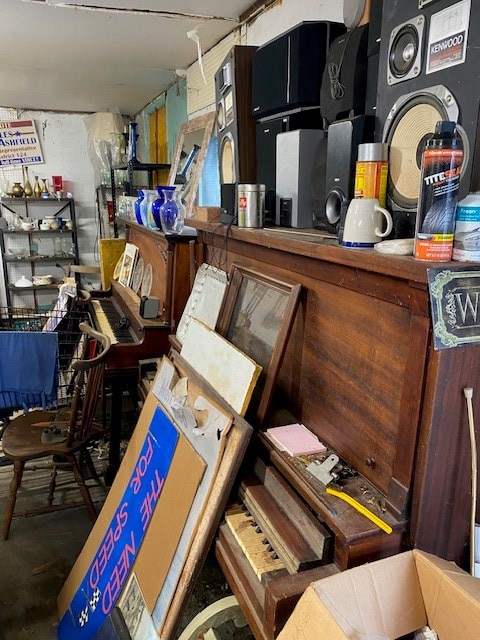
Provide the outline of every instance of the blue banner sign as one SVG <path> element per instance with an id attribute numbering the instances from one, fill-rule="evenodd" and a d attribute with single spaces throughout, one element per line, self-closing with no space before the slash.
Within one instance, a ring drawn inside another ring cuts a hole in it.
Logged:
<path id="1" fill-rule="evenodd" d="M 130 572 L 143 540 L 156 505 L 159 499 L 172 462 L 179 435 L 173 424 L 161 409 L 157 408 L 153 417 L 130 479 L 103 539 L 87 572 L 62 619 L 57 630 L 58 640 L 87 640 L 91 639 L 114 607 Z"/>

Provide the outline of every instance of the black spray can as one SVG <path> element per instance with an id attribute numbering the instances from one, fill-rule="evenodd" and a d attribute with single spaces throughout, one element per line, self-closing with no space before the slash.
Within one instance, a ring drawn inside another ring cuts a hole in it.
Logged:
<path id="1" fill-rule="evenodd" d="M 449 121 L 439 121 L 436 126 L 435 133 L 427 142 L 422 157 L 420 194 L 416 221 L 415 236 L 415 258 L 430 261 L 451 261 L 455 224 L 455 215 L 463 156 L 462 142 L 456 134 L 456 123 Z"/>

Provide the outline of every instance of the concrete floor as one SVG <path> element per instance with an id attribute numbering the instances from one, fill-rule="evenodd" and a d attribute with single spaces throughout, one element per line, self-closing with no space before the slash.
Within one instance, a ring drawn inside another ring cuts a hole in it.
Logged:
<path id="1" fill-rule="evenodd" d="M 9 540 L 0 542 L 0 640 L 55 640 L 58 621 L 56 598 L 89 534 L 92 524 L 83 508 L 76 508 L 27 518 L 13 519 Z M 26 473 L 17 502 L 19 508 L 26 509 L 45 502 L 46 494 L 43 490 L 50 474 L 43 469 L 34 473 Z M 0 470 L 0 513 L 3 514 L 6 496 L 12 474 L 12 465 L 1 465 Z M 99 487 L 93 491 L 98 509 L 106 493 L 105 488 Z M 59 496 L 68 489 L 64 488 L 59 492 Z"/>
<path id="2" fill-rule="evenodd" d="M 92 524 L 83 508 L 76 508 L 45 515 L 13 519 L 9 541 L 0 541 L 0 640 L 55 640 L 58 621 L 56 598 L 89 534 Z M 211 603 L 230 594 L 230 589 L 212 553 L 210 553 L 203 570 L 186 605 L 178 633 L 188 624 L 193 617 Z M 45 497 L 44 489 L 49 477 L 49 470 L 42 470 L 34 473 L 26 473 L 17 503 L 20 508 L 31 508 Z M 3 465 L 0 457 L 0 515 L 3 514 L 7 492 L 12 474 L 12 465 Z M 97 485 L 91 492 L 99 510 L 106 494 L 105 488 Z M 225 638 L 252 638 L 247 626 L 240 634 L 226 635 Z M 65 487 L 60 490 L 57 498 L 62 499 L 62 491 L 70 490 Z"/>

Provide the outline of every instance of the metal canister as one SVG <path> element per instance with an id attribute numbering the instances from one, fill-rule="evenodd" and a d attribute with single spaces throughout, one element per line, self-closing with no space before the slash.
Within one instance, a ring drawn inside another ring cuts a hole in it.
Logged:
<path id="1" fill-rule="evenodd" d="M 475 192 L 469 194 L 457 204 L 456 213 L 456 218 L 452 259 L 460 261 L 480 261 L 480 192 Z"/>
<path id="2" fill-rule="evenodd" d="M 238 226 L 248 228 L 262 228 L 264 225 L 265 199 L 265 184 L 239 184 L 237 187 L 237 196 Z"/>

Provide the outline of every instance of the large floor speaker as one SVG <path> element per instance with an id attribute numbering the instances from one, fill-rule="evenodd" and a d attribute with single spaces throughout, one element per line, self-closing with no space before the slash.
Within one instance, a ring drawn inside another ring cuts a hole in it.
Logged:
<path id="1" fill-rule="evenodd" d="M 463 0 L 453 3 L 448 0 L 437 0 L 427 3 L 419 10 L 417 0 L 394 0 L 384 3 L 383 8 L 377 94 L 377 119 L 375 139 L 389 144 L 389 180 L 387 194 L 387 206 L 392 210 L 394 222 L 394 237 L 413 236 L 420 185 L 421 156 L 426 139 L 433 133 L 437 120 L 452 120 L 457 122 L 462 135 L 465 156 L 460 188 L 460 198 L 470 191 L 480 189 L 480 179 L 478 145 L 480 78 L 480 0 Z"/>
<path id="2" fill-rule="evenodd" d="M 319 148 L 325 136 L 324 130 L 315 130 L 301 129 L 283 133 L 277 135 L 277 165 L 276 169 L 277 185 L 276 199 L 277 205 L 277 224 L 284 227 L 307 228 L 313 228 L 313 214 L 311 184 L 315 159 Z"/>
<path id="3" fill-rule="evenodd" d="M 219 159 L 220 183 L 256 183 L 256 173 L 255 122 L 251 114 L 251 66 L 252 56 L 257 47 L 243 46 L 234 46 L 215 75 L 215 89 L 217 113 L 217 126 L 219 145 Z"/>

